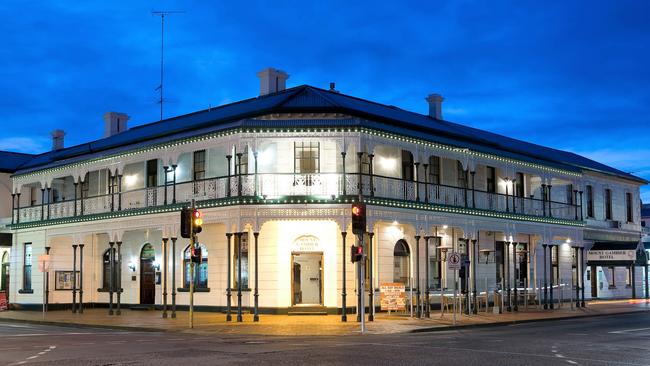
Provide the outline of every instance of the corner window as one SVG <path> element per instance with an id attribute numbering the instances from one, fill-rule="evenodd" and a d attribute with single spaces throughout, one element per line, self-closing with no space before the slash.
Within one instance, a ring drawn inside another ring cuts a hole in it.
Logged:
<path id="1" fill-rule="evenodd" d="M 24 243 L 23 270 L 23 290 L 32 290 L 32 243 Z"/>
<path id="2" fill-rule="evenodd" d="M 301 174 L 312 174 L 319 173 L 320 169 L 319 142 L 294 142 L 294 172 Z"/>
<path id="3" fill-rule="evenodd" d="M 201 249 L 201 264 L 195 264 L 194 270 L 195 272 L 194 281 L 194 287 L 198 289 L 201 288 L 208 288 L 208 253 L 207 249 L 203 244 L 199 244 L 199 248 Z M 184 275 L 183 284 L 184 288 L 190 288 L 191 275 L 190 271 L 191 257 L 190 247 L 188 245 L 183 253 L 183 261 Z"/>

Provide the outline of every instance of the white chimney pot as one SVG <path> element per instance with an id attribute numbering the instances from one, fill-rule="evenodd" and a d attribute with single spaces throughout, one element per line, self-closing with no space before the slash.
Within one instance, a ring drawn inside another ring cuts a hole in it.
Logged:
<path id="1" fill-rule="evenodd" d="M 107 112 L 103 115 L 104 123 L 105 121 L 104 138 L 106 138 L 118 134 L 127 130 L 127 122 L 130 118 L 127 114 L 123 113 L 115 112 Z"/>
<path id="2" fill-rule="evenodd" d="M 274 68 L 268 67 L 258 72 L 257 75 L 260 80 L 260 96 L 276 93 L 282 91 L 286 89 L 286 80 L 290 77 L 286 72 Z"/>
<path id="3" fill-rule="evenodd" d="M 438 120 L 442 120 L 442 103 L 445 99 L 439 94 L 431 94 L 425 98 L 429 105 L 429 116 Z"/>

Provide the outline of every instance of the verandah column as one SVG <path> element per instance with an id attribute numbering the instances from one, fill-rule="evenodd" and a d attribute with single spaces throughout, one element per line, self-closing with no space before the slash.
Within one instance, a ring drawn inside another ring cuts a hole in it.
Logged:
<path id="1" fill-rule="evenodd" d="M 342 311 L 341 322 L 347 322 L 346 295 L 347 297 L 346 288 L 346 253 L 347 249 L 346 244 L 346 238 L 347 234 L 346 230 L 341 232 L 342 238 L 342 295 L 341 293 L 342 301 Z"/>
<path id="2" fill-rule="evenodd" d="M 585 299 L 585 295 L 584 290 L 585 292 L 584 283 L 584 277 L 583 279 L 581 289 L 581 307 L 585 308 L 585 302 L 584 297 Z M 584 247 L 582 247 L 581 246 L 580 251 L 581 252 L 580 259 L 584 272 Z M 596 274 L 592 272 L 592 276 L 594 276 Z"/>
<path id="3" fill-rule="evenodd" d="M 237 254 L 238 258 L 237 263 L 237 307 L 238 305 L 237 314 L 237 322 L 243 322 L 242 313 L 242 263 L 241 259 L 242 255 L 242 249 L 241 240 L 243 232 L 236 233 L 237 239 Z"/>
<path id="4" fill-rule="evenodd" d="M 504 285 L 507 287 L 505 292 L 507 301 L 507 306 L 506 310 L 511 313 L 512 309 L 511 294 L 510 269 L 510 257 L 509 253 L 510 247 L 510 242 L 504 242 L 504 249 L 505 265 L 504 272 L 505 276 Z"/>
<path id="5" fill-rule="evenodd" d="M 231 295 L 232 297 L 231 288 L 231 241 L 232 233 L 226 233 L 227 241 L 227 280 L 226 295 L 227 299 L 226 310 L 226 321 L 232 321 L 231 310 Z"/>
<path id="6" fill-rule="evenodd" d="M 109 308 L 108 315 L 114 315 L 113 308 L 113 293 L 115 285 L 114 282 L 115 277 L 114 272 L 115 268 L 114 267 L 115 256 L 114 255 L 114 249 L 115 242 L 109 242 Z"/>
<path id="7" fill-rule="evenodd" d="M 413 238 L 415 238 L 416 244 L 416 297 L 417 301 L 416 312 L 416 318 L 420 318 L 421 314 L 421 310 L 420 307 L 421 303 L 420 288 L 420 266 L 419 243 L 420 237 L 421 236 L 417 235 Z"/>
<path id="8" fill-rule="evenodd" d="M 176 318 L 176 280 L 175 282 L 176 276 L 176 262 L 175 264 L 176 253 L 175 246 L 177 238 L 175 237 L 171 237 L 172 244 L 172 248 L 171 252 L 172 260 L 172 293 L 171 318 Z"/>
<path id="9" fill-rule="evenodd" d="M 116 269 L 117 295 L 117 304 L 116 315 L 121 315 L 121 295 L 122 291 L 121 282 L 121 268 L 122 260 L 121 249 L 122 241 L 116 241 L 117 249 L 117 265 Z"/>
<path id="10" fill-rule="evenodd" d="M 341 152 L 342 160 L 342 193 L 344 197 L 347 194 L 346 189 L 347 184 L 346 183 L 346 152 L 344 151 Z"/>
<path id="11" fill-rule="evenodd" d="M 84 245 L 85 244 L 82 243 L 78 244 L 79 248 L 79 296 L 78 309 L 78 313 L 83 313 L 84 308 L 83 301 L 83 276 L 84 272 L 83 267 L 83 253 Z"/>
<path id="12" fill-rule="evenodd" d="M 476 269 L 478 254 L 478 250 L 477 239 L 473 239 L 472 240 L 472 256 L 470 264 L 471 264 L 472 289 L 473 296 L 473 307 L 472 314 L 478 314 L 477 299 L 477 290 Z M 486 297 L 487 295 L 487 287 L 486 289 Z M 478 239 L 478 231 L 477 233 L 477 237 Z"/>
<path id="13" fill-rule="evenodd" d="M 430 272 L 429 263 L 429 250 L 430 240 L 433 237 L 429 235 L 424 236 L 425 242 L 425 301 L 426 299 L 424 310 L 426 318 L 430 318 L 430 302 L 429 298 L 430 294 L 429 288 L 430 288 L 429 276 Z M 425 170 L 426 172 L 426 167 Z"/>
<path id="14" fill-rule="evenodd" d="M 168 262 L 168 238 L 162 238 L 162 243 L 163 265 L 163 285 L 163 307 L 162 318 L 168 318 L 167 309 L 167 292 L 168 286 L 167 282 Z"/>
<path id="15" fill-rule="evenodd" d="M 543 252 L 543 278 L 544 282 L 543 287 L 544 285 L 543 304 L 544 302 L 543 308 L 548 310 L 548 306 L 547 299 L 548 301 L 547 292 L 548 289 L 547 284 L 548 286 L 547 279 L 547 244 L 542 244 Z"/>
<path id="16" fill-rule="evenodd" d="M 72 313 L 76 313 L 76 291 L 77 285 L 76 281 L 77 263 L 77 246 L 78 245 L 74 244 L 72 245 L 73 251 L 73 264 L 72 285 Z"/>
<path id="17" fill-rule="evenodd" d="M 550 300 L 549 307 L 551 310 L 554 309 L 553 288 L 554 283 L 553 258 L 553 254 L 554 246 L 549 244 L 549 263 L 550 267 L 549 269 L 550 273 L 549 280 L 549 296 Z M 557 258 L 558 262 L 559 265 L 559 258 Z"/>
<path id="18" fill-rule="evenodd" d="M 580 308 L 580 284 L 581 272 L 581 268 L 579 260 L 579 246 L 578 248 L 577 246 L 573 248 L 575 257 L 576 273 L 575 293 L 576 295 L 576 308 Z"/>
<path id="19" fill-rule="evenodd" d="M 517 286 L 518 286 L 516 273 L 517 275 L 517 266 L 516 249 L 517 243 L 513 242 L 512 245 L 512 253 L 513 269 L 513 273 L 512 278 L 513 276 L 514 290 L 514 311 L 517 312 L 518 310 L 518 293 Z"/>
<path id="20" fill-rule="evenodd" d="M 258 277 L 259 272 L 258 257 L 259 259 L 258 252 L 258 242 L 259 232 L 254 232 L 253 235 L 254 235 L 255 265 L 255 279 L 254 302 L 254 314 L 253 321 L 258 323 L 259 319 L 259 304 L 258 300 L 259 296 Z"/>
<path id="21" fill-rule="evenodd" d="M 374 321 L 374 297 L 373 274 L 373 268 L 374 270 L 373 261 L 373 240 L 374 232 L 368 232 L 368 245 L 369 267 L 368 271 L 369 275 L 369 308 L 368 321 Z"/>

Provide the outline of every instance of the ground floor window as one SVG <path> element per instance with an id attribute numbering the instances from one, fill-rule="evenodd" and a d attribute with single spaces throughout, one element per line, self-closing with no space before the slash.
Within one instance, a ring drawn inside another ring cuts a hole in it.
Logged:
<path id="1" fill-rule="evenodd" d="M 441 289 L 441 263 L 439 250 L 440 244 L 440 237 L 432 237 L 429 242 L 429 283 L 431 288 L 436 289 Z"/>
<path id="2" fill-rule="evenodd" d="M 208 288 L 208 253 L 207 248 L 202 244 L 198 244 L 201 252 L 201 264 L 195 264 L 195 268 L 194 287 L 198 289 L 201 288 Z M 184 279 L 183 284 L 184 288 L 189 288 L 191 279 L 191 250 L 189 245 L 184 251 L 183 257 Z"/>
<path id="3" fill-rule="evenodd" d="M 0 291 L 6 291 L 8 286 L 9 270 L 9 256 L 8 252 L 5 252 L 2 257 L 2 260 L 0 260 Z"/>
<path id="4" fill-rule="evenodd" d="M 616 287 L 615 280 L 615 267 L 611 266 L 613 267 L 609 267 L 610 277 L 611 275 L 611 281 L 609 285 L 610 288 L 614 288 Z"/>
<path id="5" fill-rule="evenodd" d="M 110 253 L 111 249 L 110 248 L 104 251 L 102 258 L 102 270 L 103 268 L 102 287 L 104 289 L 110 289 L 111 269 L 111 262 Z M 113 284 L 117 284 L 117 271 L 113 270 Z M 112 250 L 115 260 L 117 260 L 116 255 L 116 250 L 114 247 Z"/>
<path id="6" fill-rule="evenodd" d="M 248 233 L 244 233 L 241 236 L 241 274 L 242 288 L 248 289 L 249 285 L 249 262 L 248 258 L 249 246 Z M 234 283 L 234 288 L 238 288 L 239 255 L 239 246 L 240 244 L 236 238 L 235 240 L 234 247 L 234 251 L 233 258 L 234 264 L 232 268 L 234 268 L 234 277 L 233 275 Z"/>
<path id="7" fill-rule="evenodd" d="M 632 275 L 633 267 L 627 267 L 626 270 L 626 285 L 627 287 L 631 287 L 632 285 Z"/>
<path id="8" fill-rule="evenodd" d="M 24 246 L 23 269 L 23 290 L 32 290 L 32 243 L 25 243 Z"/>
<path id="9" fill-rule="evenodd" d="M 393 281 L 407 285 L 409 284 L 409 257 L 410 253 L 408 245 L 405 240 L 401 239 L 395 244 L 394 251 L 394 274 Z"/>

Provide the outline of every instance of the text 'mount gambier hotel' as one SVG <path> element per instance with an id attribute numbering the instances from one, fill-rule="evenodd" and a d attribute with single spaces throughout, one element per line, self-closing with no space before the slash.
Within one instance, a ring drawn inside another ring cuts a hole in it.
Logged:
<path id="1" fill-rule="evenodd" d="M 86 306 L 158 307 L 175 302 L 181 309 L 189 304 L 189 241 L 179 236 L 179 210 L 194 201 L 203 213 L 203 230 L 198 236 L 203 261 L 197 266 L 195 304 L 204 310 L 225 311 L 228 305 L 266 313 L 309 312 L 340 313 L 347 293 L 347 311 L 356 309 L 355 267 L 350 262 L 350 247 L 357 241 L 350 228 L 350 205 L 360 199 L 368 205 L 366 295 L 379 311 L 379 287 L 385 283 L 402 283 L 425 303 L 439 304 L 437 296 L 453 289 L 453 272 L 447 270 L 447 252 L 460 252 L 465 266 L 460 272 L 460 289 L 474 305 L 487 293 L 488 302 L 509 310 L 526 301 L 567 301 L 571 299 L 648 297 L 646 252 L 641 244 L 640 189 L 645 180 L 575 154 L 529 143 L 443 120 L 441 95 L 428 95 L 429 115 L 425 115 L 339 93 L 332 84 L 329 90 L 306 85 L 285 89 L 286 72 L 270 68 L 258 72 L 261 88 L 257 97 L 128 129 L 126 114 L 114 112 L 104 114 L 105 132 L 103 138 L 77 146 L 63 147 L 63 131 L 53 131 L 53 151 L 35 155 L 0 152 L 2 227 L 0 239 L 1 287 L 15 308 L 39 308 L 46 298 L 51 307 L 70 307 L 74 297 Z M 49 251 L 48 277 L 39 272 L 38 258 Z M 547 293 L 536 291 L 546 285 Z"/>

